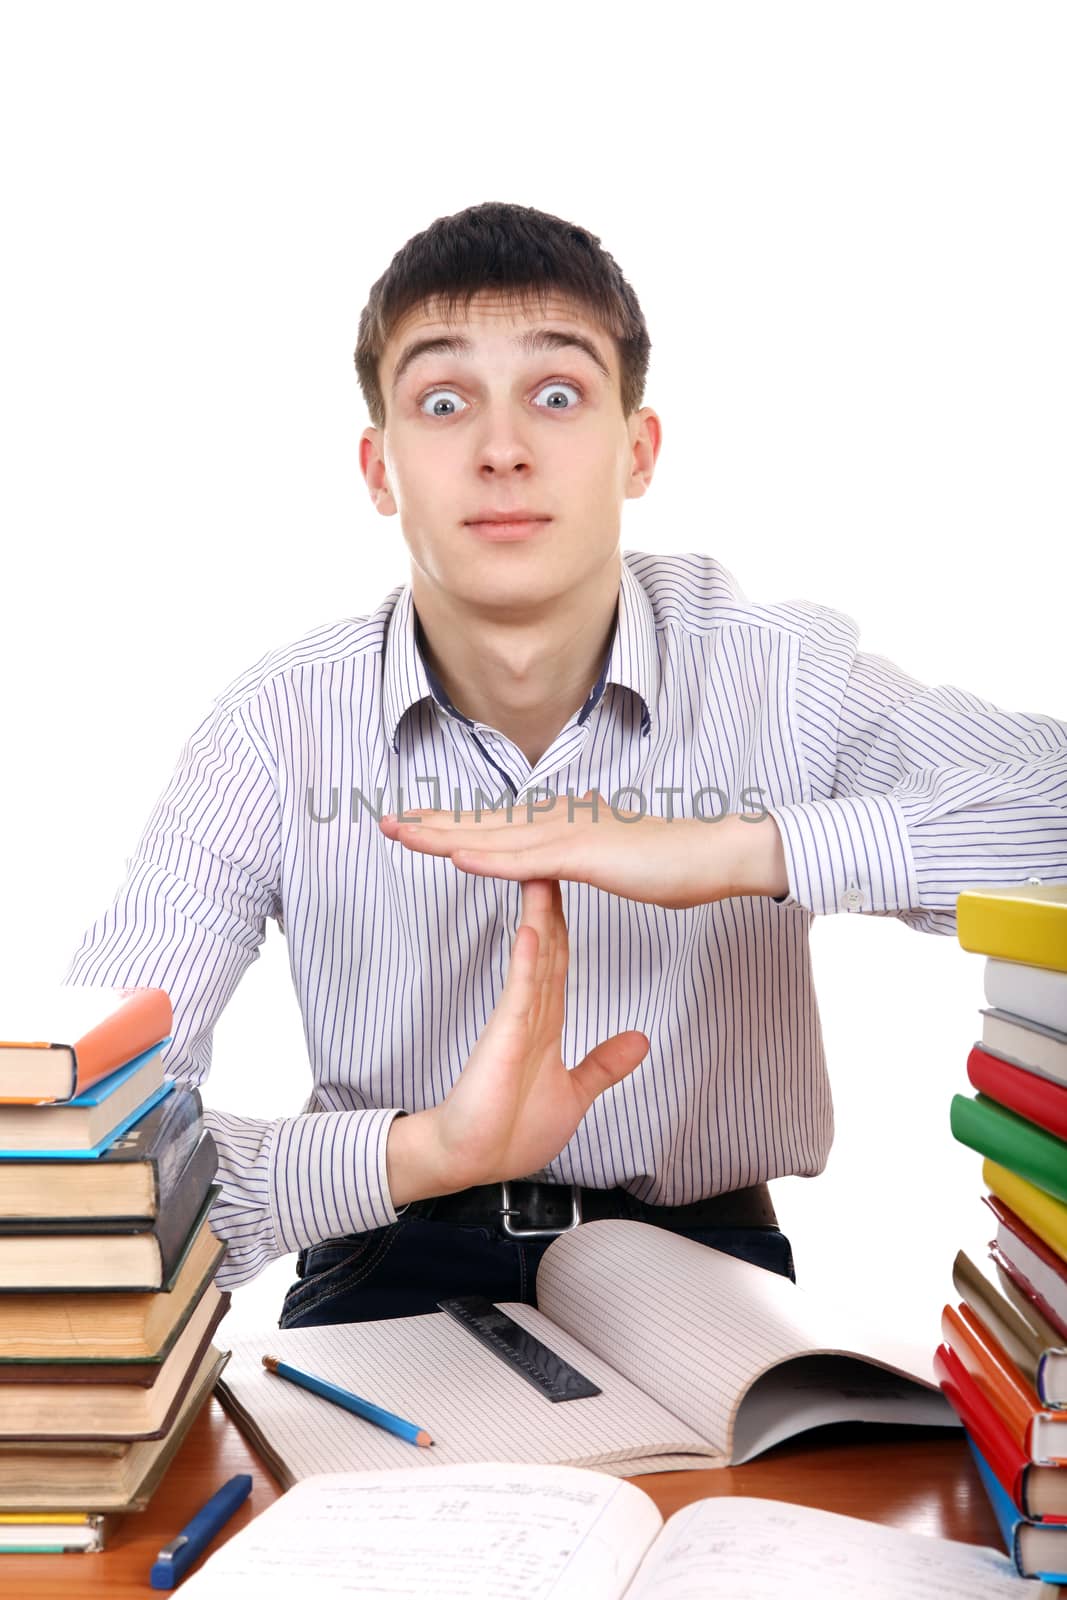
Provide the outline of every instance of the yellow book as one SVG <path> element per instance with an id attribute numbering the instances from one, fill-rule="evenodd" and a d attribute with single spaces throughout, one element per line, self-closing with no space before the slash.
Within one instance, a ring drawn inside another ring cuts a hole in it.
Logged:
<path id="1" fill-rule="evenodd" d="M 61 1513 L 32 1513 L 0 1514 L 0 1525 L 57 1525 L 88 1524 L 90 1517 L 90 1513 L 59 1512 Z"/>
<path id="2" fill-rule="evenodd" d="M 1044 884 L 1036 883 L 962 891 L 957 898 L 957 937 L 963 949 L 997 958 L 1067 972 L 1067 884 Z"/>
<path id="3" fill-rule="evenodd" d="M 982 1174 L 986 1186 L 1045 1242 L 1050 1248 L 1067 1262 L 1067 1204 L 1056 1199 L 1021 1177 L 987 1158 L 983 1161 Z"/>

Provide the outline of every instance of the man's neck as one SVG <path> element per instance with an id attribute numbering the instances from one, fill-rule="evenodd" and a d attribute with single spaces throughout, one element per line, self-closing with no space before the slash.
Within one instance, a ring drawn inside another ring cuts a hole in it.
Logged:
<path id="1" fill-rule="evenodd" d="M 451 598 L 421 581 L 417 569 L 412 576 L 412 595 L 426 660 L 456 709 L 475 722 L 492 727 L 513 741 L 534 768 L 560 731 L 584 704 L 603 666 L 615 625 L 622 565 L 617 558 L 590 584 L 553 600 L 543 616 L 504 621 L 484 614 L 472 617 L 468 607 L 457 607 Z"/>

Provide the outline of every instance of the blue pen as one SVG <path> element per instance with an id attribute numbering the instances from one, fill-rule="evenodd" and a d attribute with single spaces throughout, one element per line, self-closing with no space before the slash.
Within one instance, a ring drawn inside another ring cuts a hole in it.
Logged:
<path id="1" fill-rule="evenodd" d="M 174 1540 L 160 1551 L 150 1571 L 150 1584 L 153 1589 L 170 1589 L 178 1583 L 216 1535 L 243 1503 L 251 1491 L 252 1477 L 241 1473 L 225 1483 L 181 1531 Z"/>
<path id="2" fill-rule="evenodd" d="M 281 1362 L 275 1357 L 264 1355 L 261 1362 L 268 1371 L 295 1384 L 412 1443 L 424 1447 L 430 1447 L 434 1442 L 426 1430 L 379 1407 L 347 1390 Z"/>

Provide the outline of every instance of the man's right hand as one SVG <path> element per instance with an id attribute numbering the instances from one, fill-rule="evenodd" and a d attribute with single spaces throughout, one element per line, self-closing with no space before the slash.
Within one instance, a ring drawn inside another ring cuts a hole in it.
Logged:
<path id="1" fill-rule="evenodd" d="M 455 1085 L 441 1105 L 392 1120 L 387 1146 L 387 1175 L 393 1205 L 496 1181 L 521 1178 L 546 1166 L 565 1146 L 597 1096 L 633 1071 L 650 1049 L 648 1036 L 631 1029 L 599 1043 L 572 1071 L 562 1062 L 561 1047 L 569 947 L 559 881 L 538 879 L 522 884 L 522 917 L 512 947 L 509 969 L 501 997 Z"/>

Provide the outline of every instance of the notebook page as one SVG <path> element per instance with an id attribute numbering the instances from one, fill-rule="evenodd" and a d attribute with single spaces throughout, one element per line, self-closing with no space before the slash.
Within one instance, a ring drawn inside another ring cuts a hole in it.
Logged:
<path id="1" fill-rule="evenodd" d="M 515 1467 L 508 1463 L 308 1478 L 275 1502 L 211 1556 L 202 1569 L 181 1587 L 190 1600 L 269 1600 L 298 1592 L 324 1597 L 356 1595 L 365 1600 L 561 1600 L 618 1600 L 663 1521 L 651 1499 L 633 1486 L 592 1473 L 557 1467 Z"/>
<path id="2" fill-rule="evenodd" d="M 279 1462 L 286 1485 L 313 1474 L 385 1468 L 428 1468 L 444 1464 L 492 1461 L 567 1463 L 590 1466 L 653 1457 L 672 1467 L 705 1467 L 722 1464 L 702 1436 L 679 1421 L 530 1306 L 507 1302 L 502 1309 L 601 1388 L 602 1395 L 553 1404 L 444 1312 L 379 1321 L 282 1330 L 274 1326 L 232 1340 L 232 1357 L 220 1387 L 220 1397 L 250 1417 L 270 1456 Z M 268 1352 L 291 1366 L 334 1383 L 428 1430 L 435 1442 L 431 1448 L 419 1448 L 289 1382 L 266 1373 L 260 1358 Z"/>
<path id="3" fill-rule="evenodd" d="M 929 1384 L 931 1421 L 949 1424 L 954 1419 L 933 1378 L 932 1351 L 875 1334 L 860 1325 L 847 1305 L 810 1297 L 786 1278 L 662 1229 L 625 1219 L 590 1222 L 557 1238 L 542 1257 L 537 1279 L 538 1309 L 674 1414 L 686 1421 L 729 1456 L 734 1414 L 746 1387 L 777 1361 L 804 1352 L 853 1352 L 879 1359 L 892 1369 L 913 1375 Z M 852 1371 L 852 1399 L 846 1394 L 837 1415 L 863 1418 Z"/>
<path id="4" fill-rule="evenodd" d="M 855 1600 L 861 1596 L 877 1596 L 879 1600 L 1017 1600 L 1030 1593 L 1006 1556 L 995 1550 L 886 1527 L 860 1519 L 791 1504 L 742 1497 L 698 1501 L 673 1514 L 626 1594 L 626 1600 L 784 1600 Z"/>

